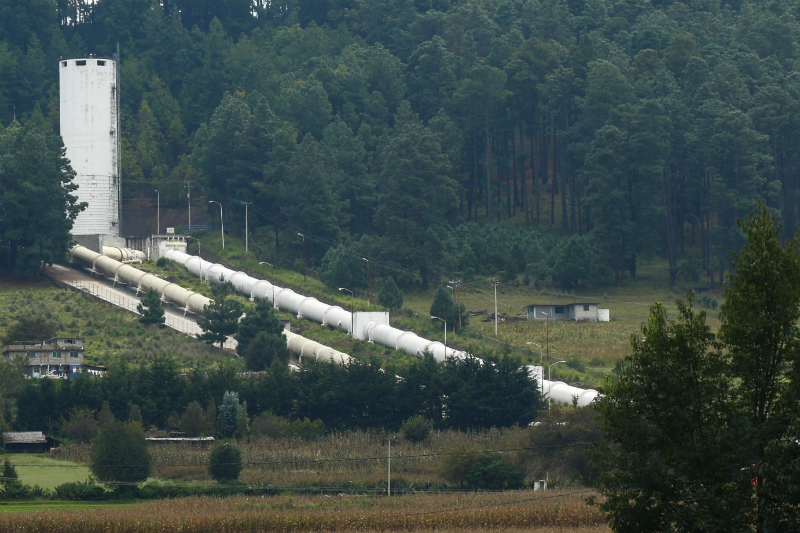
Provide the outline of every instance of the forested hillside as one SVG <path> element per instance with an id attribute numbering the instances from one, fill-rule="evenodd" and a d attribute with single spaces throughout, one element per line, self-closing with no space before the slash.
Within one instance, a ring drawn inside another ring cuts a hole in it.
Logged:
<path id="1" fill-rule="evenodd" d="M 95 54 L 110 57 L 120 46 L 122 79 L 123 177 L 128 197 L 159 187 L 164 201 L 185 199 L 184 184 L 191 179 L 197 196 L 223 202 L 228 220 L 243 227 L 244 202 L 252 202 L 250 224 L 259 243 L 293 261 L 302 251 L 298 231 L 306 234 L 309 263 L 318 265 L 331 246 L 342 246 L 402 268 L 401 281 L 427 283 L 445 272 L 527 274 L 534 279 L 552 278 L 565 287 L 635 278 L 637 259 L 665 256 L 673 278 L 701 268 L 719 282 L 730 254 L 742 241 L 734 222 L 760 199 L 779 212 L 789 233 L 798 226 L 800 87 L 797 70 L 800 2 L 593 0 L 421 0 L 405 2 L 374 0 L 307 0 L 273 3 L 257 0 L 0 0 L 0 120 L 5 126 L 15 119 L 58 133 L 58 58 Z"/>

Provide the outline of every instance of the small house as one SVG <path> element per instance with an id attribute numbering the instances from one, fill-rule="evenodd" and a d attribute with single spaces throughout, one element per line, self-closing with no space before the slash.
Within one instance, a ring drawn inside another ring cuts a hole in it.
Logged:
<path id="1" fill-rule="evenodd" d="M 7 453 L 48 453 L 52 445 L 59 442 L 55 439 L 47 437 L 41 432 L 35 431 L 29 432 L 3 432 L 3 447 Z"/>
<path id="2" fill-rule="evenodd" d="M 10 361 L 19 356 L 24 356 L 26 363 L 26 374 L 30 377 L 52 377 L 66 379 L 76 377 L 80 374 L 84 356 L 84 341 L 80 338 L 53 338 L 46 341 L 15 341 L 2 348 L 3 361 Z"/>
<path id="3" fill-rule="evenodd" d="M 608 321 L 608 310 L 598 308 L 599 303 L 575 302 L 570 303 L 562 303 L 532 304 L 526 307 L 528 320 L 569 320 L 589 322 Z"/>

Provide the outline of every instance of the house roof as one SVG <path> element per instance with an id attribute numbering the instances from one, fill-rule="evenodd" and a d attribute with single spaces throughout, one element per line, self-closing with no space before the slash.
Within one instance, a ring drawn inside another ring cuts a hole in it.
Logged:
<path id="1" fill-rule="evenodd" d="M 525 306 L 528 308 L 536 306 L 558 306 L 581 305 L 600 305 L 596 302 L 561 302 L 559 303 L 538 303 L 532 304 Z"/>
<path id="2" fill-rule="evenodd" d="M 21 444 L 44 443 L 48 442 L 45 435 L 41 432 L 3 432 L 3 444 Z"/>

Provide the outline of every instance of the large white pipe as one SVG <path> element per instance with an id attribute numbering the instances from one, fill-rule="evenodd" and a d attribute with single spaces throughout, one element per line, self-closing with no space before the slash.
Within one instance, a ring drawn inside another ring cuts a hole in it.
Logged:
<path id="1" fill-rule="evenodd" d="M 169 250 L 165 253 L 168 258 L 185 265 L 190 272 L 198 276 L 202 270 L 204 278 L 216 283 L 224 279 L 233 283 L 237 290 L 250 297 L 267 299 L 280 310 L 291 312 L 298 316 L 351 333 L 351 313 L 338 306 L 331 306 L 323 303 L 314 298 L 301 295 L 290 289 L 273 286 L 271 282 L 254 278 L 244 273 L 231 270 L 219 264 L 215 264 L 176 250 Z M 425 351 L 430 352 L 438 362 L 442 362 L 448 357 L 466 357 L 467 353 L 447 348 L 439 341 L 431 341 L 420 337 L 414 333 L 371 321 L 364 326 L 365 337 L 370 341 L 417 356 L 422 356 Z M 558 381 L 549 381 L 537 376 L 542 394 L 559 403 L 572 404 L 575 397 L 579 406 L 589 405 L 599 394 L 597 390 L 577 388 Z M 324 358 L 320 355 L 316 355 L 319 360 Z M 308 354 L 306 349 L 302 355 Z M 290 340 L 290 347 L 294 346 Z"/>
<path id="2" fill-rule="evenodd" d="M 152 288 L 158 290 L 163 299 L 172 302 L 196 312 L 201 313 L 206 305 L 210 304 L 211 300 L 202 295 L 161 279 L 149 273 L 135 268 L 110 257 L 96 253 L 82 246 L 76 246 L 70 250 L 71 259 L 91 267 L 93 271 L 99 272 L 131 286 L 144 291 Z M 284 330 L 282 334 L 286 337 L 289 350 L 301 359 L 310 357 L 317 361 L 345 364 L 352 360 L 349 355 L 291 332 Z M 135 257 L 134 251 L 112 247 L 104 247 L 104 252 L 117 258 Z"/>
<path id="3" fill-rule="evenodd" d="M 72 261 L 81 263 L 95 271 L 114 278 L 115 282 L 123 283 L 136 288 L 137 292 L 155 289 L 163 299 L 178 305 L 186 310 L 199 314 L 203 312 L 205 306 L 210 304 L 211 300 L 202 295 L 160 278 L 150 273 L 146 272 L 107 256 L 99 254 L 85 247 L 79 245 L 72 248 L 69 253 Z"/>

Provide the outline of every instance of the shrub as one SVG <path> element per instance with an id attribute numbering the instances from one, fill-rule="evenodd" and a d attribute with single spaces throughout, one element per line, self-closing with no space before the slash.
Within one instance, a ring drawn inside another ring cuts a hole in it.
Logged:
<path id="1" fill-rule="evenodd" d="M 32 487 L 24 484 L 18 481 L 12 481 L 5 484 L 0 493 L 0 499 L 9 500 L 35 499 L 44 497 L 46 495 L 46 491 L 37 485 Z"/>
<path id="2" fill-rule="evenodd" d="M 277 440 L 283 436 L 283 425 L 287 422 L 283 418 L 275 415 L 270 412 L 264 412 L 253 419 L 251 427 L 252 434 L 266 436 Z"/>
<path id="3" fill-rule="evenodd" d="M 477 446 L 464 442 L 460 442 L 445 449 L 443 454 L 438 461 L 436 468 L 436 472 L 439 477 L 450 483 L 465 484 L 467 474 L 477 465 L 486 460 L 485 456 L 479 453 Z"/>
<path id="4" fill-rule="evenodd" d="M 98 424 L 95 411 L 84 407 L 76 407 L 70 410 L 68 422 L 62 421 L 61 433 L 64 437 L 83 444 L 89 443 L 96 436 L 98 429 Z"/>
<path id="5" fill-rule="evenodd" d="M 161 257 L 157 259 L 156 264 L 157 266 L 161 268 L 165 268 L 169 266 L 172 262 L 171 260 L 165 257 Z"/>
<path id="6" fill-rule="evenodd" d="M 478 489 L 489 490 L 514 490 L 522 488 L 524 484 L 525 473 L 521 470 L 510 465 L 501 460 L 485 457 L 482 461 L 471 468 L 465 476 L 465 480 L 470 487 Z"/>
<path id="7" fill-rule="evenodd" d="M 417 415 L 406 420 L 402 426 L 400 432 L 404 439 L 413 442 L 419 442 L 427 439 L 433 427 L 433 422 L 430 420 L 420 415 Z"/>
<path id="8" fill-rule="evenodd" d="M 108 492 L 101 486 L 93 483 L 85 482 L 68 482 L 55 487 L 54 491 L 57 498 L 59 499 L 75 501 L 97 501 L 109 499 L 112 494 Z"/>
<path id="9" fill-rule="evenodd" d="M 218 482 L 225 481 L 237 480 L 242 469 L 241 452 L 237 447 L 227 444 L 215 446 L 210 456 L 208 470 L 210 475 Z"/>
<path id="10" fill-rule="evenodd" d="M 312 421 L 307 418 L 302 419 L 298 419 L 284 425 L 284 435 L 298 438 L 302 440 L 309 441 L 315 440 L 323 436 L 325 431 L 325 424 L 320 420 L 316 420 Z"/>

